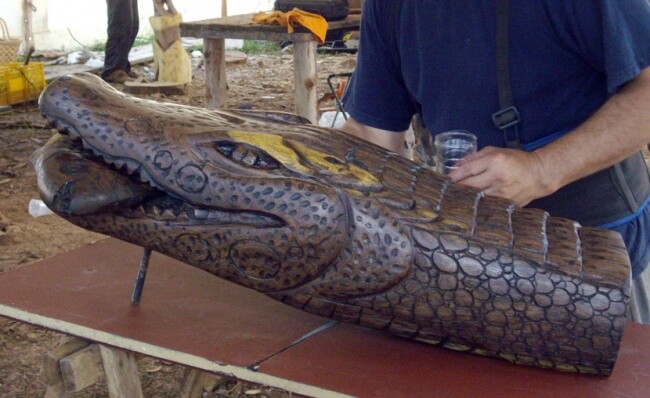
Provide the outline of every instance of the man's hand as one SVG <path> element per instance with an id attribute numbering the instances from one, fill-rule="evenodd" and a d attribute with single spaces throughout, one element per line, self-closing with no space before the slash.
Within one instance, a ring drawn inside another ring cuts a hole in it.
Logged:
<path id="1" fill-rule="evenodd" d="M 527 204 L 534 199 L 549 195 L 565 185 L 617 163 L 637 152 L 650 141 L 650 114 L 646 106 L 650 101 L 650 68 L 646 68 L 634 79 L 626 84 L 586 121 L 568 134 L 532 152 L 527 152 L 508 149 L 486 148 L 464 160 L 450 177 L 455 181 L 482 189 L 487 194 L 508 198 L 521 205 Z"/>
<path id="2" fill-rule="evenodd" d="M 521 206 L 525 206 L 533 200 L 551 194 L 554 190 L 547 180 L 543 164 L 535 152 L 525 152 L 520 150 L 490 147 L 486 147 L 474 154 L 468 156 L 457 163 L 458 168 L 452 171 L 449 176 L 453 181 L 480 189 L 486 194 L 506 198 L 512 200 Z"/>
<path id="3" fill-rule="evenodd" d="M 157 16 L 176 15 L 177 12 L 171 0 L 153 0 L 154 6 L 154 15 Z"/>

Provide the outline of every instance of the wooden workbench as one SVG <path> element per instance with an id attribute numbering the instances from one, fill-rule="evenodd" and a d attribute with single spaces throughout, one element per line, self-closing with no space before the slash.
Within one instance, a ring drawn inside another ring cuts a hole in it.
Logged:
<path id="1" fill-rule="evenodd" d="M 319 397 L 430 397 L 434 396 L 527 397 L 647 397 L 650 390 L 650 326 L 627 324 L 614 374 L 608 378 L 564 373 L 515 365 L 496 359 L 455 352 L 392 336 L 382 332 L 334 322 L 288 307 L 254 291 L 233 284 L 159 254 L 153 254 L 140 306 L 131 305 L 130 296 L 141 252 L 140 248 L 112 239 L 104 241 L 0 274 L 0 315 L 93 341 L 107 347 L 114 347 L 174 362 L 191 367 L 281 388 L 303 395 Z"/>
<path id="2" fill-rule="evenodd" d="M 247 14 L 207 20 L 181 23 L 181 36 L 203 38 L 206 79 L 206 105 L 211 108 L 220 108 L 225 106 L 227 96 L 226 92 L 227 84 L 225 54 L 225 39 L 242 39 L 280 41 L 292 41 L 294 45 L 294 53 L 295 112 L 315 123 L 317 119 L 317 91 L 316 56 L 317 42 L 312 34 L 303 29 L 297 29 L 293 34 L 288 34 L 286 29 L 278 25 L 259 25 L 251 23 L 252 14 Z M 329 22 L 328 30 L 358 30 L 360 21 L 360 14 L 348 16 L 345 20 Z"/>

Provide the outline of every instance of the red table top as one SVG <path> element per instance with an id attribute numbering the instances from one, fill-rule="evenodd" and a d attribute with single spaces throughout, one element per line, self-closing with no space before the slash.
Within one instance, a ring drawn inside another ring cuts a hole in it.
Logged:
<path id="1" fill-rule="evenodd" d="M 331 391 L 362 397 L 496 396 L 531 397 L 579 396 L 598 397 L 650 397 L 650 325 L 627 324 L 614 373 L 609 378 L 571 374 L 514 365 L 501 360 L 460 353 L 392 336 L 386 333 L 352 325 L 338 324 L 296 343 L 300 338 L 330 321 L 289 307 L 251 290 L 233 284 L 159 254 L 153 254 L 140 306 L 132 306 L 130 299 L 141 252 L 140 248 L 110 238 L 97 244 L 84 247 L 0 275 L 0 314 L 68 333 L 74 329 L 44 319 L 57 320 L 98 332 L 81 336 L 98 342 L 120 346 L 123 338 L 133 343 L 122 347 L 138 351 L 138 342 L 177 353 L 177 362 L 190 365 L 195 358 L 243 370 L 236 376 L 259 382 L 261 376 L 271 376 L 268 383 L 288 389 L 301 385 L 314 386 L 317 390 L 296 390 L 296 392 Z M 256 372 L 245 369 L 256 362 L 261 364 Z"/>

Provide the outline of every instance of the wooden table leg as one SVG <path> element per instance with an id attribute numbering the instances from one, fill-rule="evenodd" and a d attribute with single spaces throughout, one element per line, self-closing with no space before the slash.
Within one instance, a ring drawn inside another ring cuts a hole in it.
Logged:
<path id="1" fill-rule="evenodd" d="M 137 366 L 133 353 L 111 347 L 100 345 L 99 347 L 110 398 L 126 397 L 139 398 L 143 397 Z"/>
<path id="2" fill-rule="evenodd" d="M 206 107 L 213 109 L 223 108 L 227 108 L 227 89 L 226 66 L 225 39 L 213 39 L 203 38 L 204 48 L 205 76 L 206 87 L 205 95 Z"/>
<path id="3" fill-rule="evenodd" d="M 317 44 L 309 34 L 309 39 L 294 41 L 294 65 L 295 87 L 295 111 L 297 114 L 305 117 L 313 123 L 317 123 L 317 85 L 316 58 Z"/>
<path id="4" fill-rule="evenodd" d="M 181 389 L 180 398 L 202 398 L 204 390 L 210 391 L 216 387 L 219 384 L 227 380 L 225 377 L 203 371 L 196 369 L 189 368 L 185 370 L 184 380 Z"/>

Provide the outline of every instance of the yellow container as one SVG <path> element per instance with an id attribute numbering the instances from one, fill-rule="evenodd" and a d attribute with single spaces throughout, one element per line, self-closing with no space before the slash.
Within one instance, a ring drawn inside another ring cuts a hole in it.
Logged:
<path id="1" fill-rule="evenodd" d="M 4 63 L 0 64 L 0 105 L 11 105 L 37 99 L 45 87 L 45 81 L 44 66 L 42 62 L 35 62 L 25 65 L 13 62 L 11 63 Z"/>

